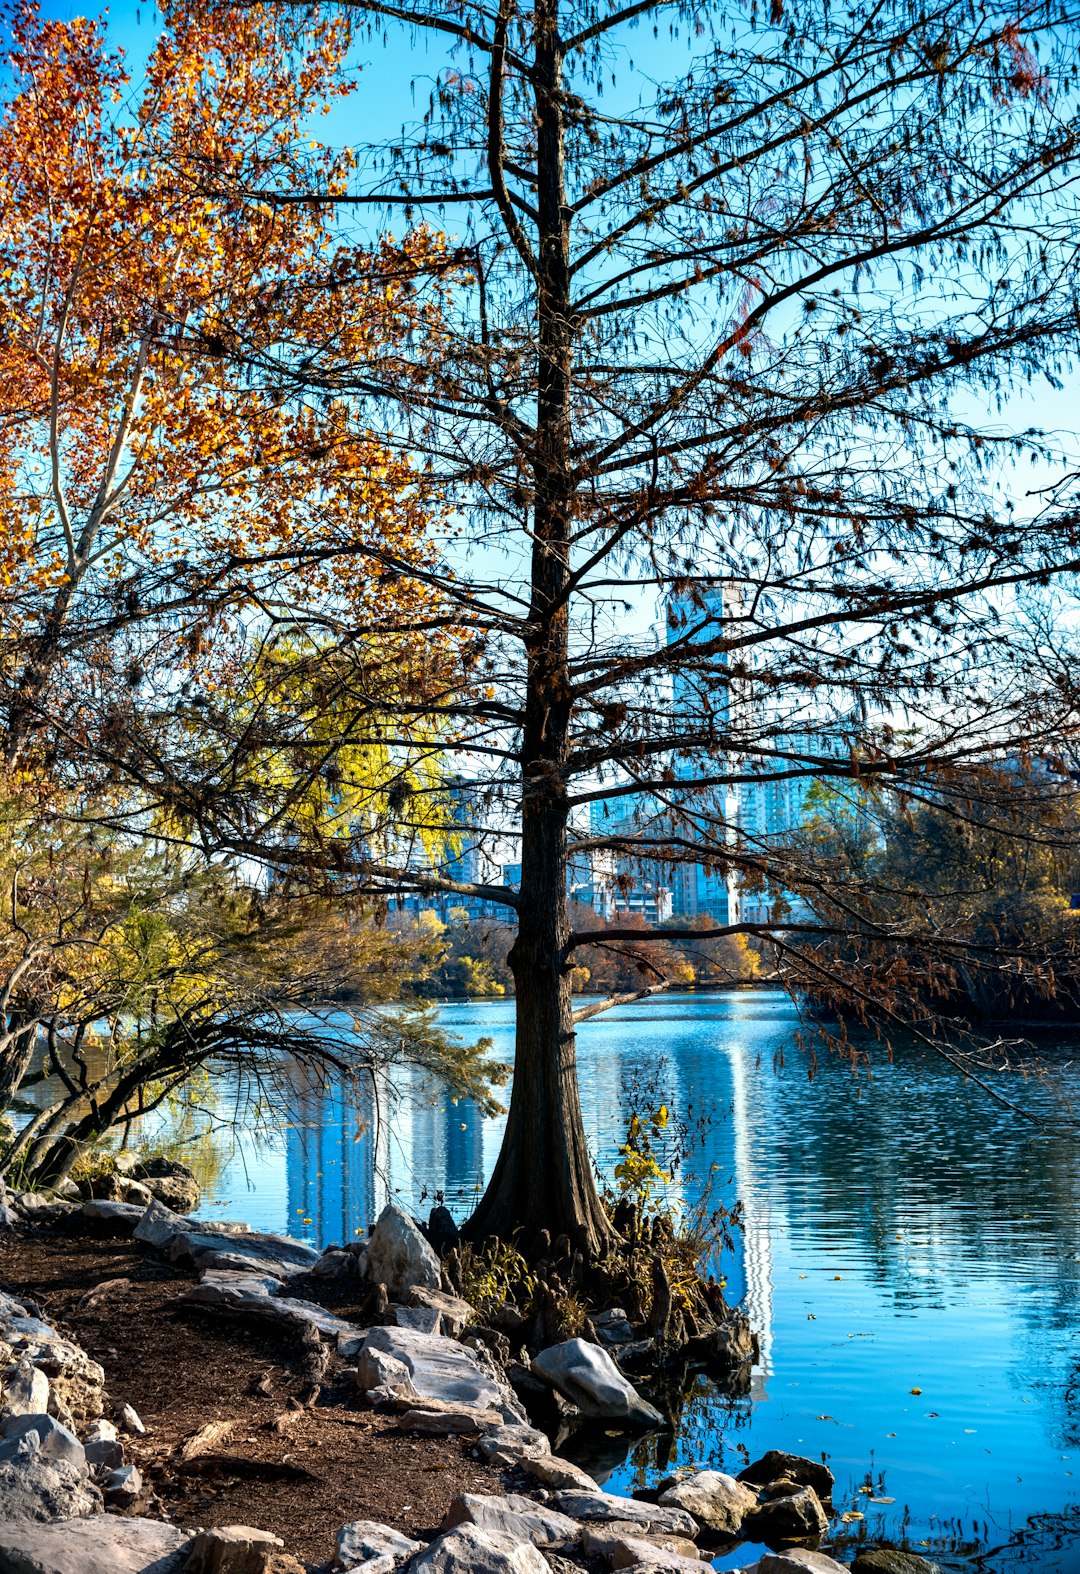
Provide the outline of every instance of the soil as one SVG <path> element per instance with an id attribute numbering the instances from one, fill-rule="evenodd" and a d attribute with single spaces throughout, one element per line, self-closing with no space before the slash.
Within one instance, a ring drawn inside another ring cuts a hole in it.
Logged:
<path id="1" fill-rule="evenodd" d="M 330 1371 L 314 1408 L 300 1404 L 308 1389 L 301 1347 L 280 1334 L 179 1305 L 177 1299 L 192 1277 L 147 1255 L 137 1243 L 47 1226 L 6 1237 L 0 1245 L 0 1288 L 37 1302 L 46 1318 L 72 1337 L 104 1368 L 111 1401 L 132 1404 L 147 1428 L 145 1437 L 125 1438 L 126 1459 L 138 1465 L 164 1516 L 184 1527 L 244 1523 L 277 1533 L 294 1556 L 319 1563 L 333 1555 L 337 1529 L 351 1519 L 371 1518 L 423 1540 L 434 1536 L 452 1497 L 464 1491 L 497 1492 L 505 1489 L 500 1473 L 472 1458 L 467 1441 L 407 1436 L 388 1418 L 360 1408 L 349 1378 Z M 212 1422 L 234 1422 L 228 1434 L 185 1463 L 179 1456 L 184 1441 Z M 335 1297 L 307 1281 L 294 1293 L 332 1305 Z M 142 1501 L 136 1512 L 155 1512 Z"/>

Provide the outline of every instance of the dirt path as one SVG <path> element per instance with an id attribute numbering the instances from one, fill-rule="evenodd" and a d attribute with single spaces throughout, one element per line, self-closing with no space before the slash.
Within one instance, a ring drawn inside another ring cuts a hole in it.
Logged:
<path id="1" fill-rule="evenodd" d="M 0 1241 L 0 1288 L 37 1301 L 48 1319 L 68 1331 L 105 1370 L 111 1400 L 133 1404 L 148 1429 L 145 1438 L 128 1439 L 127 1451 L 159 1498 L 164 1516 L 185 1527 L 243 1522 L 271 1531 L 300 1559 L 319 1561 L 331 1555 L 338 1526 L 354 1518 L 373 1518 L 422 1539 L 433 1536 L 453 1495 L 466 1490 L 501 1491 L 500 1475 L 469 1456 L 468 1446 L 457 1440 L 407 1437 L 388 1419 L 357 1408 L 348 1378 L 330 1384 L 312 1411 L 295 1408 L 305 1385 L 302 1350 L 280 1336 L 177 1305 L 177 1298 L 190 1277 L 162 1265 L 130 1241 L 44 1228 Z M 185 1463 L 179 1457 L 182 1442 L 211 1422 L 232 1422 L 234 1427 L 210 1451 Z M 310 1285 L 297 1293 L 315 1299 Z"/>

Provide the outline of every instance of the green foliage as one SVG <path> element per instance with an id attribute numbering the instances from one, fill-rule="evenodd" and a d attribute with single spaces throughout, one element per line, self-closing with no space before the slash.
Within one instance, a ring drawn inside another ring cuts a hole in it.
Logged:
<path id="1" fill-rule="evenodd" d="M 464 1298 L 475 1308 L 482 1320 L 505 1302 L 522 1303 L 530 1299 L 535 1290 L 535 1279 L 525 1259 L 514 1244 L 497 1240 L 476 1244 L 464 1241 L 460 1248 L 461 1287 Z"/>

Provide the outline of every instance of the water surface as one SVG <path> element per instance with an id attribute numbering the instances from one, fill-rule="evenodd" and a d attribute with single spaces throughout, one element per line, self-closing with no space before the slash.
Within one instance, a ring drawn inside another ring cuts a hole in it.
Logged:
<path id="1" fill-rule="evenodd" d="M 646 1439 L 626 1458 L 608 1457 L 611 1490 L 628 1491 L 671 1463 L 697 1463 L 733 1471 L 771 1446 L 826 1457 L 837 1477 L 836 1507 L 866 1516 L 848 1525 L 852 1539 L 888 1537 L 960 1570 L 1080 1572 L 1080 1338 L 1077 1321 L 1080 1244 L 1077 1198 L 1080 1137 L 1055 1107 L 1054 1087 L 1077 1090 L 1076 1040 L 1041 1044 L 1054 1076 L 1000 1083 L 1013 1099 L 1049 1118 L 1046 1128 L 1030 1125 L 924 1049 L 908 1047 L 867 1074 L 824 1056 L 810 1080 L 793 1008 L 782 994 L 743 993 L 672 997 L 625 1007 L 584 1025 L 579 1040 L 583 1109 L 594 1151 L 609 1174 L 631 1113 L 664 1101 L 695 1136 L 672 1189 L 691 1207 L 708 1177 L 719 1199 L 743 1202 L 746 1223 L 733 1258 L 725 1263 L 731 1298 L 744 1297 L 763 1346 L 750 1395 L 732 1401 L 701 1380 L 683 1406 L 675 1439 Z M 467 1214 L 496 1157 L 503 1123 L 411 1082 L 397 1099 L 386 1086 L 360 1102 L 323 1090 L 298 1091 L 293 1119 L 265 1146 L 246 1141 L 228 1155 L 205 1198 L 208 1208 L 327 1243 L 362 1231 L 391 1194 L 419 1212 L 443 1197 L 459 1218 Z M 464 1035 L 492 1037 L 497 1054 L 512 1058 L 512 1002 L 449 1004 L 441 1020 Z M 734 1567 L 751 1560 L 744 1548 L 716 1566 Z M 373 1130 L 373 1102 L 388 1116 Z"/>

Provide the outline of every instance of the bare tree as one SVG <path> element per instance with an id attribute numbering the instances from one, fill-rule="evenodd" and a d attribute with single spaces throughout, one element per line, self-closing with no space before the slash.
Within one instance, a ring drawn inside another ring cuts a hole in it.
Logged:
<path id="1" fill-rule="evenodd" d="M 385 146 L 359 145 L 348 194 L 280 181 L 232 186 L 235 198 L 285 209 L 325 198 L 366 229 L 423 220 L 446 230 L 457 286 L 444 300 L 446 250 L 431 283 L 443 307 L 437 357 L 422 337 L 356 349 L 328 337 L 314 366 L 282 340 L 250 349 L 252 373 L 365 405 L 454 509 L 439 562 L 380 556 L 387 572 L 438 593 L 436 599 L 367 623 L 322 607 L 317 641 L 287 680 L 311 685 L 350 741 L 378 732 L 395 827 L 377 855 L 371 834 L 335 842 L 340 877 L 385 900 L 404 890 L 455 891 L 505 906 L 516 918 L 517 1045 L 512 1101 L 501 1158 L 469 1228 L 478 1235 L 557 1230 L 594 1249 L 613 1232 L 595 1186 L 579 1108 L 571 979 L 577 945 L 567 906 L 568 869 L 581 858 L 703 869 L 758 894 L 760 915 L 716 930 L 767 936 L 803 982 L 838 977 L 813 948 L 839 928 L 860 936 L 842 986 L 857 1001 L 860 958 L 878 989 L 884 956 L 932 967 L 944 942 L 909 909 L 892 925 L 887 904 L 850 904 L 826 863 L 731 816 L 732 795 L 814 778 L 841 784 L 879 776 L 948 802 L 953 771 L 1057 737 L 1074 719 L 1018 662 L 1019 591 L 1080 567 L 1076 513 L 1049 494 L 1030 507 L 1010 491 L 1013 460 L 1057 461 L 1051 441 L 1012 428 L 997 406 L 1026 381 L 1061 368 L 1076 343 L 1076 15 L 1067 6 L 888 1 L 845 8 L 775 1 L 768 22 L 736 7 L 598 0 L 342 0 L 360 41 L 397 25 L 446 48 L 421 119 Z M 416 764 L 446 751 L 475 778 L 467 835 L 519 840 L 517 890 L 400 852 L 436 824 L 446 781 L 417 782 Z M 458 640 L 466 672 L 407 703 L 371 674 L 372 637 L 392 631 L 415 651 Z M 241 776 L 205 794 L 237 851 L 263 845 L 271 827 L 283 857 L 318 863 L 318 850 L 282 835 L 281 806 Z M 318 735 L 310 711 L 259 730 L 264 751 L 298 759 Z M 185 769 L 145 743 L 138 767 L 183 802 Z M 290 558 L 329 563 L 346 549 L 330 535 Z M 605 944 L 640 945 L 640 926 L 605 930 Z M 228 731 L 228 713 L 208 706 L 199 725 Z"/>

